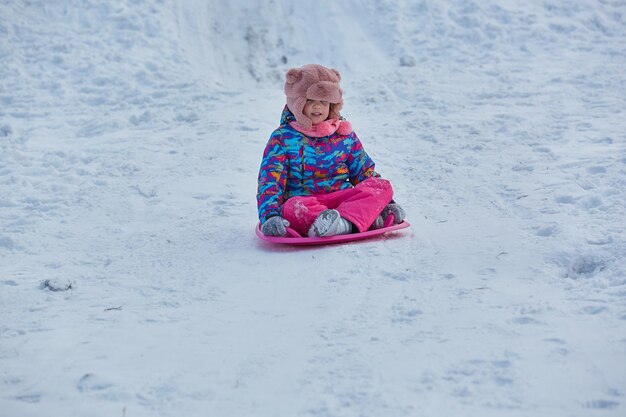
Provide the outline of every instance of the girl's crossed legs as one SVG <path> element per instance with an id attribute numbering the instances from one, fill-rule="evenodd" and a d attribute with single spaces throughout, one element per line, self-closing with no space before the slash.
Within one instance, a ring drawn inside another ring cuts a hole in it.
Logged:
<path id="1" fill-rule="evenodd" d="M 393 191 L 390 182 L 384 179 L 371 177 L 349 189 L 341 190 L 326 194 L 318 194 L 310 196 L 299 196 L 290 198 L 283 206 L 283 217 L 290 222 L 290 226 L 305 237 L 312 224 L 322 211 L 330 209 L 336 209 L 342 217 L 351 222 L 361 232 L 367 231 L 376 218 L 393 197 Z"/>

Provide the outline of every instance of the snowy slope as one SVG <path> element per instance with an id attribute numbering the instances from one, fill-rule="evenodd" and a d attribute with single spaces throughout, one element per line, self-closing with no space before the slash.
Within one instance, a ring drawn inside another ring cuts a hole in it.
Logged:
<path id="1" fill-rule="evenodd" d="M 0 1 L 0 416 L 551 416 L 623 416 L 626 407 L 626 1 L 344 1 L 323 3 L 279 0 L 255 2 L 134 0 Z M 256 177 L 262 150 L 283 109 L 282 76 L 287 68 L 314 61 L 342 71 L 346 102 L 344 110 L 382 174 L 393 182 L 397 200 L 406 208 L 412 228 L 381 240 L 311 249 L 268 246 L 254 236 Z"/>

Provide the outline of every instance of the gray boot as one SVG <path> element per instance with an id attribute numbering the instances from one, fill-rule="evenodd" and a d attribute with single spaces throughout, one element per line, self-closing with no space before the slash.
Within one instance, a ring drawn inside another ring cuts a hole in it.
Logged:
<path id="1" fill-rule="evenodd" d="M 332 209 L 321 212 L 309 229 L 308 234 L 309 237 L 322 237 L 340 235 L 348 234 L 352 232 L 352 223 L 341 217 L 339 211 Z"/>

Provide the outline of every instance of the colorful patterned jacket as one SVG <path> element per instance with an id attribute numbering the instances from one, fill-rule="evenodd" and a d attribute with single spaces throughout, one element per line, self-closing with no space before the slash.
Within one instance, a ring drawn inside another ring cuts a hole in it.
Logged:
<path id="1" fill-rule="evenodd" d="M 285 107 L 282 114 L 279 128 L 273 132 L 266 146 L 259 171 L 257 199 L 259 219 L 263 222 L 270 217 L 281 214 L 281 206 L 290 197 L 329 193 L 351 187 L 372 176 L 379 177 L 375 170 L 375 165 L 364 149 L 356 134 L 340 135 L 336 133 L 326 137 L 318 138 L 307 137 L 290 126 L 289 122 L 295 120 L 293 114 Z"/>

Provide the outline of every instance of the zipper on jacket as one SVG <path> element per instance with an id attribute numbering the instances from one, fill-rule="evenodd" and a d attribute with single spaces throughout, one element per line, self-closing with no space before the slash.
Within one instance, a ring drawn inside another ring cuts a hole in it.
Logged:
<path id="1" fill-rule="evenodd" d="M 301 178 L 300 182 L 301 186 L 301 189 L 304 189 L 305 175 L 305 163 L 304 148 L 305 148 L 304 144 L 302 144 L 299 151 L 300 155 L 301 165 Z"/>

